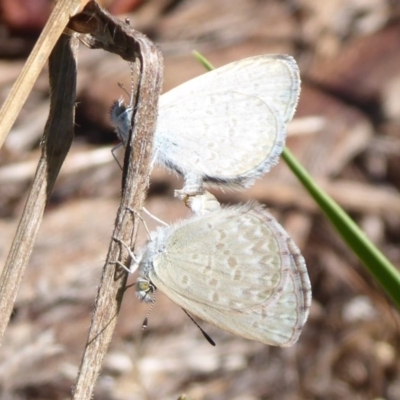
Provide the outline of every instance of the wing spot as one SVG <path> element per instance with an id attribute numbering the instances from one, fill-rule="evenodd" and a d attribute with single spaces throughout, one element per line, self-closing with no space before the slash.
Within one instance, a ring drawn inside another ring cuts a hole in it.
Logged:
<path id="1" fill-rule="evenodd" d="M 228 302 L 230 308 L 235 309 L 239 309 L 244 307 L 243 303 L 233 300 L 229 300 L 229 304 Z"/>
<path id="2" fill-rule="evenodd" d="M 182 276 L 181 281 L 182 284 L 186 286 L 189 282 L 189 277 L 187 275 L 183 275 L 185 276 Z"/>
<path id="3" fill-rule="evenodd" d="M 219 285 L 219 281 L 215 279 L 211 279 L 209 282 L 209 285 L 215 287 L 217 287 Z"/>
<path id="4" fill-rule="evenodd" d="M 225 232 L 226 231 L 220 230 L 218 231 L 220 235 L 220 239 L 222 240 L 226 238 L 227 236 Z"/>
<path id="5" fill-rule="evenodd" d="M 219 301 L 219 297 L 218 293 L 214 292 L 212 297 L 212 301 L 217 302 Z"/>
<path id="6" fill-rule="evenodd" d="M 241 280 L 242 276 L 242 274 L 240 270 L 236 270 L 234 273 L 233 278 L 233 280 Z"/>
<path id="7" fill-rule="evenodd" d="M 211 267 L 210 264 L 208 264 L 204 267 L 204 271 L 207 272 L 211 271 Z"/>
<path id="8" fill-rule="evenodd" d="M 253 249 L 255 250 L 257 254 L 261 254 L 265 253 L 265 241 L 259 240 L 257 242 L 256 240 Z"/>
<path id="9" fill-rule="evenodd" d="M 236 267 L 238 264 L 236 259 L 235 258 L 231 256 L 231 257 L 228 258 L 228 265 L 232 268 Z"/>
<path id="10" fill-rule="evenodd" d="M 279 294 L 282 293 L 283 289 L 283 287 L 281 286 L 279 286 L 275 288 L 275 293 Z"/>
<path id="11" fill-rule="evenodd" d="M 259 326 L 259 323 L 256 321 L 255 320 L 252 324 L 253 329 L 254 328 L 257 328 L 258 330 Z"/>
<path id="12" fill-rule="evenodd" d="M 272 285 L 275 287 L 276 286 L 279 284 L 281 278 L 281 274 L 278 272 L 274 272 L 276 273 L 269 274 L 264 275 L 263 279 L 267 281 Z"/>
<path id="13" fill-rule="evenodd" d="M 267 311 L 266 307 L 262 307 L 261 310 L 261 315 L 262 319 L 266 319 L 267 317 Z"/>
<path id="14" fill-rule="evenodd" d="M 252 242 L 254 239 L 253 232 L 249 230 L 245 230 L 242 235 L 247 241 Z"/>
<path id="15" fill-rule="evenodd" d="M 220 242 L 216 244 L 216 248 L 219 250 L 223 249 L 224 248 L 224 244 Z"/>

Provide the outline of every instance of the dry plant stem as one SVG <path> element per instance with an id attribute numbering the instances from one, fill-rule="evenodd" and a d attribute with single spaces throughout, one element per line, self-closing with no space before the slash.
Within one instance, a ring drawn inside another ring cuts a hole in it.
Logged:
<path id="1" fill-rule="evenodd" d="M 134 247 L 132 242 L 136 236 L 137 220 L 127 207 L 138 210 L 142 208 L 149 182 L 150 167 L 153 137 L 156 123 L 158 99 L 161 91 L 162 77 L 162 57 L 158 48 L 143 35 L 131 29 L 128 25 L 113 18 L 98 7 L 96 3 L 90 2 L 82 13 L 72 19 L 69 27 L 77 32 L 92 33 L 80 39 L 91 48 L 101 48 L 119 55 L 126 60 L 132 62 L 140 61 L 140 71 L 138 87 L 135 91 L 133 126 L 134 132 L 126 149 L 123 176 L 122 198 L 115 225 L 113 235 Z M 90 329 L 77 380 L 73 395 L 73 399 L 91 399 L 97 377 L 101 369 L 102 362 L 111 340 L 126 283 L 127 274 L 114 263 L 121 255 L 121 245 L 112 239 L 109 249 L 98 292 Z M 125 262 L 128 255 L 123 249 Z"/>
<path id="2" fill-rule="evenodd" d="M 51 96 L 50 111 L 42 140 L 42 154 L 38 164 L 33 184 L 2 274 L 0 278 L 0 341 L 3 336 L 11 314 L 16 296 L 38 232 L 43 215 L 44 209 L 49 198 L 59 171 L 71 145 L 73 137 L 74 107 L 76 95 L 76 62 L 75 57 L 78 45 L 78 41 L 65 36 L 61 36 L 50 56 L 49 65 Z"/>
<path id="3" fill-rule="evenodd" d="M 1 148 L 7 135 L 15 121 L 31 90 L 37 78 L 48 58 L 50 53 L 63 31 L 71 16 L 77 12 L 81 5 L 86 4 L 88 0 L 58 0 L 40 36 L 23 68 L 18 78 L 14 84 L 6 100 L 0 110 L 0 148 Z"/>

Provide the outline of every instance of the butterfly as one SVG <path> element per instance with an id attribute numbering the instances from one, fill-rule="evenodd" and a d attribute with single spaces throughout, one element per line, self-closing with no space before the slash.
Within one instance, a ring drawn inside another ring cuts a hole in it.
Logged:
<path id="1" fill-rule="evenodd" d="M 139 277 L 135 285 L 136 293 L 140 300 L 153 303 L 156 288 L 188 312 L 222 329 L 237 335 L 271 345 L 286 347 L 292 345 L 297 341 L 308 316 L 311 302 L 311 287 L 305 263 L 300 251 L 287 233 L 266 208 L 254 202 L 243 205 L 217 208 L 214 203 L 212 208 L 167 227 L 160 227 L 136 257 L 130 251 L 132 259 L 130 272 L 139 271 Z"/>
<path id="2" fill-rule="evenodd" d="M 231 189 L 247 188 L 277 163 L 285 144 L 287 125 L 294 115 L 300 91 L 300 79 L 298 67 L 294 59 L 288 55 L 261 55 L 240 60 L 201 75 L 171 90 L 160 97 L 157 124 L 154 141 L 154 158 L 157 163 L 182 175 L 185 181 L 182 195 L 202 193 L 204 183 L 212 184 Z M 128 140 L 133 108 L 124 104 L 122 98 L 114 103 L 111 110 L 111 121 L 121 142 L 125 147 Z"/>

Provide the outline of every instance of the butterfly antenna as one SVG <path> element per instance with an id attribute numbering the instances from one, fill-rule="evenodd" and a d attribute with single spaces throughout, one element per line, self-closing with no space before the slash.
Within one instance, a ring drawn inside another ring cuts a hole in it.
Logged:
<path id="1" fill-rule="evenodd" d="M 157 222 L 167 227 L 170 225 L 166 223 L 166 222 L 160 219 L 154 215 L 148 210 L 144 207 L 142 209 L 143 213 L 144 212 L 150 217 L 153 219 Z M 146 229 L 149 234 L 150 238 L 152 236 L 148 230 L 147 226 L 145 225 Z M 145 222 L 142 218 L 142 222 L 145 224 Z"/>
<path id="2" fill-rule="evenodd" d="M 182 309 L 185 313 L 197 327 L 201 332 L 205 338 L 212 346 L 216 346 L 216 344 L 213 340 L 201 327 L 193 318 L 186 310 L 182 308 Z"/>
<path id="3" fill-rule="evenodd" d="M 134 78 L 135 74 L 134 67 L 134 63 L 129 63 L 130 67 L 131 79 L 131 93 L 129 93 L 127 89 L 125 87 L 121 82 L 118 82 L 118 86 L 126 93 L 129 99 L 129 108 L 130 106 L 133 110 L 134 92 L 135 87 L 134 82 Z"/>
<path id="4" fill-rule="evenodd" d="M 129 104 L 132 109 L 133 109 L 134 93 L 135 88 L 134 81 L 135 73 L 134 64 L 135 63 L 131 62 L 128 64 L 130 65 L 131 79 L 131 91 Z"/>
<path id="5" fill-rule="evenodd" d="M 132 109 L 133 109 L 133 101 L 134 83 L 134 64 L 133 62 L 129 62 L 131 74 L 131 92 L 130 96 L 129 93 L 123 88 L 126 93 L 127 93 L 129 98 L 130 98 L 129 104 Z M 130 18 L 128 17 L 126 17 L 124 21 L 126 25 L 130 26 Z"/>
<path id="6" fill-rule="evenodd" d="M 131 95 L 126 89 L 123 84 L 124 83 L 118 82 L 118 86 L 126 93 L 130 100 L 131 102 Z"/>
<path id="7" fill-rule="evenodd" d="M 154 307 L 155 303 L 155 292 L 153 292 L 153 297 L 151 301 L 151 304 L 148 311 L 146 316 L 142 324 L 142 330 L 146 330 L 148 326 L 148 320 L 151 313 Z"/>

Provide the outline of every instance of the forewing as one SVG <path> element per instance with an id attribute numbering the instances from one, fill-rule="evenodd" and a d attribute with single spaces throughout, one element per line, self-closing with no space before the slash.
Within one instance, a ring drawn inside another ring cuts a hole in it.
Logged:
<path id="1" fill-rule="evenodd" d="M 266 210 L 258 206 L 247 206 L 226 209 L 197 219 L 178 228 L 165 240 L 163 252 L 158 255 L 154 261 L 154 267 L 149 276 L 156 286 L 175 302 L 193 314 L 226 330 L 244 337 L 273 345 L 288 346 L 296 341 L 307 318 L 310 301 L 310 287 L 304 261 L 294 244 L 283 229 Z"/>
<path id="2" fill-rule="evenodd" d="M 266 172 L 276 163 L 285 143 L 286 133 L 286 123 L 293 117 L 300 89 L 300 81 L 296 62 L 289 56 L 270 55 L 248 58 L 228 65 L 202 75 L 181 85 L 162 96 L 159 105 L 159 113 L 155 143 L 159 153 L 159 161 L 168 166 L 169 163 L 178 167 L 183 174 L 189 171 L 218 179 L 232 179 L 241 174 L 244 181 L 243 186 L 247 186 L 256 178 Z"/>
<path id="3" fill-rule="evenodd" d="M 208 94 L 213 94 L 217 88 L 232 92 L 236 92 L 259 98 L 267 104 L 274 104 L 276 109 L 283 117 L 284 123 L 290 121 L 294 115 L 300 91 L 300 79 L 298 67 L 294 59 L 288 55 L 272 54 L 246 58 L 229 64 L 199 76 L 175 88 L 161 96 L 159 106 L 162 112 L 170 107 L 174 108 L 180 105 L 184 107 L 201 93 Z"/>

